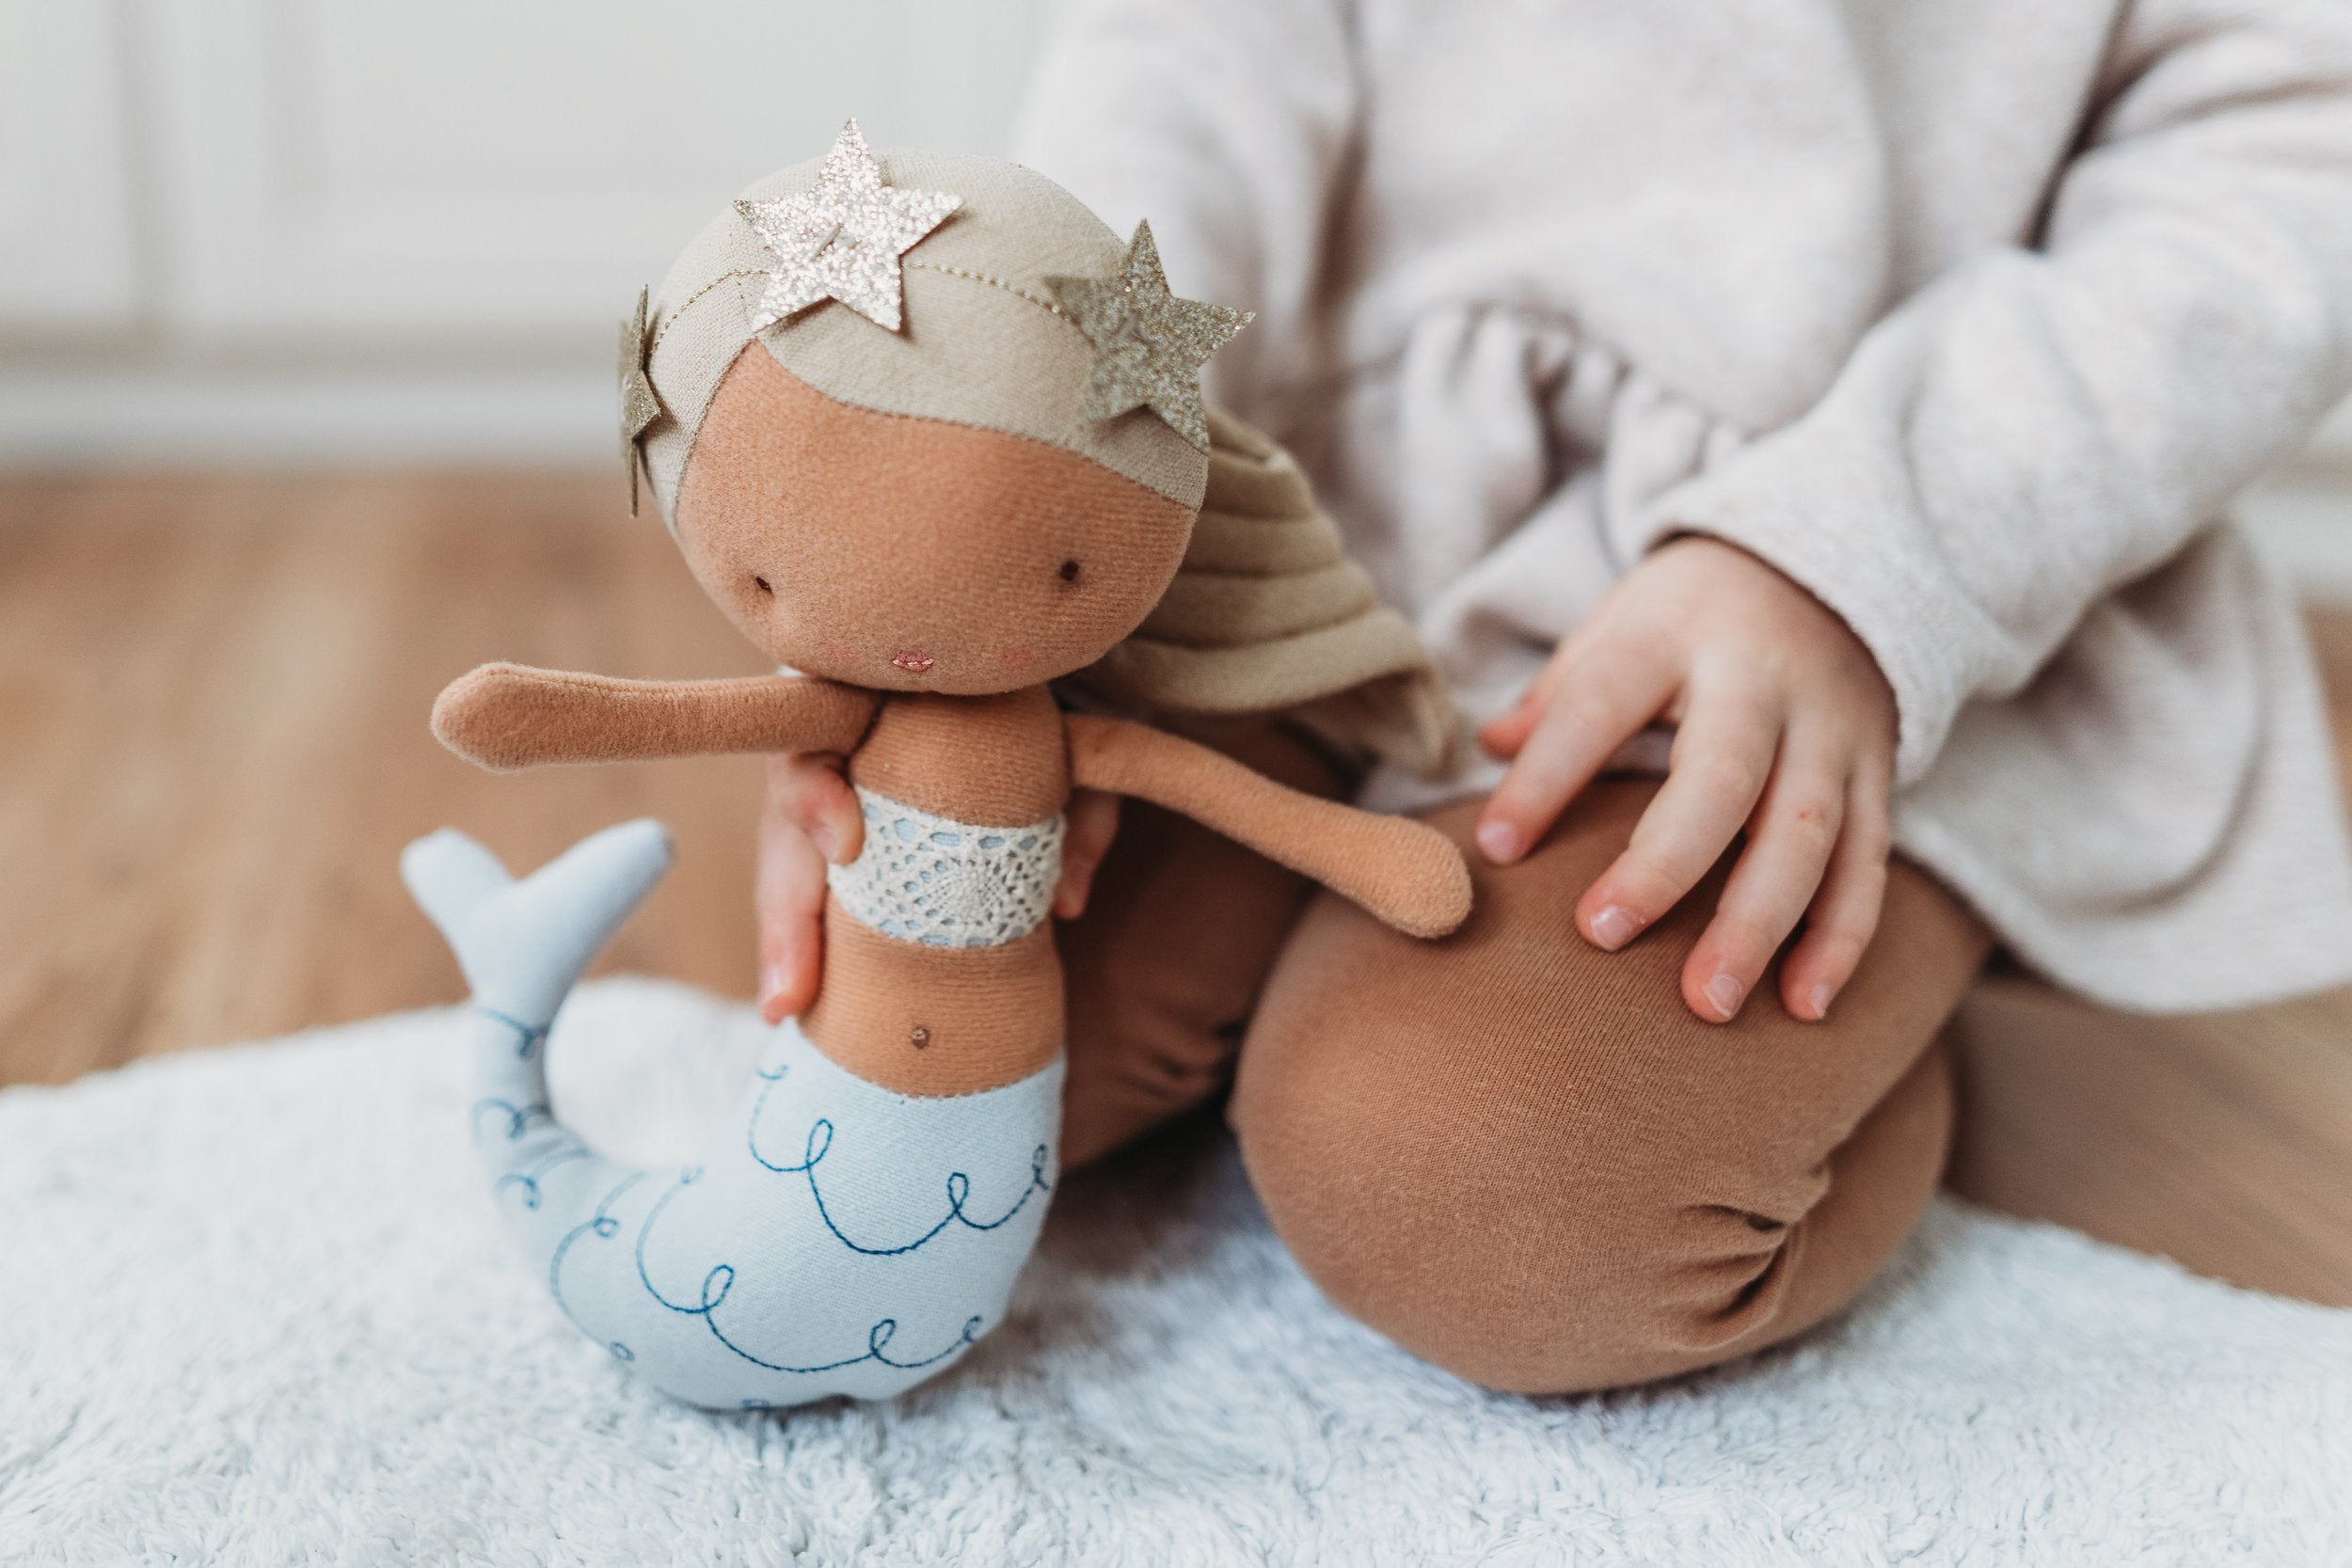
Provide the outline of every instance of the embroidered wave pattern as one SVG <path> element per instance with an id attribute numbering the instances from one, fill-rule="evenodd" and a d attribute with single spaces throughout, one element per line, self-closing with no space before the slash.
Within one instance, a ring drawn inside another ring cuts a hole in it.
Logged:
<path id="1" fill-rule="evenodd" d="M 467 1120 L 503 1221 L 572 1323 L 640 1376 L 680 1401 L 723 1410 L 796 1405 L 833 1396 L 889 1398 L 953 1362 L 1001 1319 L 1049 1207 L 1064 1069 L 1059 1058 L 1023 1081 L 973 1094 L 911 1098 L 861 1080 L 826 1058 L 790 1023 L 778 1029 L 755 1081 L 702 1161 L 663 1173 L 635 1171 L 601 1154 L 560 1120 L 545 1074 L 550 1025 L 571 985 L 669 863 L 667 832 L 644 819 L 594 833 L 525 879 L 514 879 L 485 848 L 450 829 L 425 836 L 403 852 L 403 879 L 453 946 L 474 991 L 469 1030 L 475 1087 Z M 907 939 L 961 942 L 1041 919 L 1058 863 L 1059 819 L 1021 830 L 977 829 L 892 815 L 868 834 L 904 901 L 926 925 Z"/>
<path id="2" fill-rule="evenodd" d="M 1060 1066 L 988 1094 L 928 1100 L 898 1096 L 843 1072 L 787 1024 L 746 1104 L 739 1132 L 715 1144 L 704 1162 L 667 1173 L 621 1173 L 571 1138 L 548 1146 L 542 1135 L 558 1130 L 543 1105 L 487 1096 L 472 1107 L 477 1139 L 502 1167 L 494 1186 L 519 1230 L 551 1213 L 569 1216 L 559 1230 L 541 1229 L 549 1290 L 580 1332 L 669 1392 L 702 1405 L 747 1409 L 781 1408 L 834 1393 L 878 1398 L 917 1382 L 961 1355 L 998 1321 L 1051 1198 Z"/>
<path id="3" fill-rule="evenodd" d="M 868 1256 L 898 1256 L 917 1249 L 955 1224 L 979 1231 L 994 1230 L 1012 1220 L 1034 1196 L 1050 1191 L 1051 1148 L 1041 1143 L 1030 1153 L 1030 1180 L 1007 1211 L 992 1221 L 974 1221 L 966 1212 L 971 1178 L 963 1171 L 949 1171 L 944 1182 L 947 1210 L 936 1223 L 910 1241 L 895 1246 L 861 1244 L 840 1228 L 825 1201 L 817 1170 L 833 1147 L 834 1124 L 821 1117 L 809 1124 L 802 1160 L 793 1165 L 773 1163 L 761 1152 L 758 1138 L 760 1120 L 771 1090 L 786 1076 L 782 1069 L 758 1074 L 764 1082 L 754 1103 L 746 1136 L 746 1147 L 753 1160 L 772 1173 L 803 1175 L 818 1215 L 832 1234 L 850 1250 Z"/>

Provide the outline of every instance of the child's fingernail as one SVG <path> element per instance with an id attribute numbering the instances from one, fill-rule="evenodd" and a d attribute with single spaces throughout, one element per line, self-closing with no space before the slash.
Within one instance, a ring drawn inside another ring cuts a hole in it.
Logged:
<path id="1" fill-rule="evenodd" d="M 810 830 L 810 836 L 825 861 L 830 863 L 840 863 L 839 858 L 840 841 L 832 824 L 820 822 Z"/>
<path id="2" fill-rule="evenodd" d="M 1489 859 L 1498 862 L 1507 862 L 1518 854 L 1519 844 L 1518 835 L 1509 824 L 1498 819 L 1482 822 L 1476 831 L 1476 842 Z"/>
<path id="3" fill-rule="evenodd" d="M 1595 942 L 1605 950 L 1614 951 L 1621 947 L 1637 933 L 1640 924 L 1630 911 L 1622 907 L 1613 905 L 1603 909 L 1591 920 L 1591 933 Z"/>
<path id="4" fill-rule="evenodd" d="M 1705 989 L 1706 995 L 1721 1019 L 1727 1022 L 1736 1015 L 1744 998 L 1745 987 L 1730 974 L 1718 973 L 1708 983 Z"/>
<path id="5" fill-rule="evenodd" d="M 1809 996 L 1814 1021 L 1824 1020 L 1834 994 L 1831 987 L 1824 982 L 1813 987 Z"/>
<path id="6" fill-rule="evenodd" d="M 786 973 L 782 963 L 771 963 L 762 969 L 759 983 L 759 996 L 763 1006 L 773 1000 L 784 990 L 786 984 Z"/>

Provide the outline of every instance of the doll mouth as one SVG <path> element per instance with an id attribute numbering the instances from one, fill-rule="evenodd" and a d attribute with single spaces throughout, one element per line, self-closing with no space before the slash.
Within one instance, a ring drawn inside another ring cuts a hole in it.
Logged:
<path id="1" fill-rule="evenodd" d="M 907 649 L 895 654 L 890 663 L 907 672 L 919 674 L 928 672 L 935 662 L 933 657 L 918 649 Z"/>

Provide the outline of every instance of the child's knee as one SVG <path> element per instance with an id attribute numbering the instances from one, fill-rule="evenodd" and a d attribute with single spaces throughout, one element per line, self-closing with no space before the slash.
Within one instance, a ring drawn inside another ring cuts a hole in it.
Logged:
<path id="1" fill-rule="evenodd" d="M 1940 1057 L 1906 1074 L 1941 1014 L 1863 997 L 1829 1024 L 1800 1024 L 1769 1008 L 1728 1028 L 1691 1018 L 1671 986 L 1677 953 L 1660 942 L 1602 956 L 1577 940 L 1563 917 L 1609 844 L 1567 842 L 1504 874 L 1479 868 L 1481 903 L 1462 934 L 1434 945 L 1401 939 L 1329 895 L 1315 899 L 1271 975 L 1240 1058 L 1232 1115 L 1253 1181 L 1278 1233 L 1335 1303 L 1423 1357 L 1490 1387 L 1560 1392 L 1639 1382 L 1726 1359 L 1794 1332 L 1851 1298 L 1906 1232 L 1935 1181 L 1951 1108 Z M 1850 1149 L 1870 1149 L 1863 1180 L 1838 1180 Z M 1624 823 L 1640 801 L 1605 796 L 1594 804 Z M 1466 834 L 1469 813 L 1434 818 Z"/>
<path id="2" fill-rule="evenodd" d="M 1422 1071 L 1406 1075 L 1388 1052 L 1380 1092 L 1338 1066 L 1368 1041 L 1328 1041 L 1331 1075 L 1309 1093 L 1279 1086 L 1246 1064 L 1232 1108 L 1246 1163 L 1273 1225 L 1309 1275 L 1340 1307 L 1422 1358 L 1488 1388 L 1550 1394 L 1624 1386 L 1694 1370 L 1760 1348 L 1810 1325 L 1857 1294 L 1911 1227 L 1940 1170 L 1950 1101 L 1940 1057 L 1919 1090 L 1867 1120 L 1849 1144 L 1870 1143 L 1868 1169 L 1848 1170 L 1845 1148 L 1827 1161 L 1790 1168 L 1756 1156 L 1751 1170 L 1724 1158 L 1727 1129 L 1654 1101 L 1612 1101 L 1604 1085 L 1588 1085 L 1573 1108 L 1516 1101 L 1488 1082 L 1464 1089 L 1439 1038 L 1418 1042 Z"/>
<path id="3" fill-rule="evenodd" d="M 1677 1356 L 1738 1334 L 1741 1305 L 1777 1274 L 1790 1231 L 1722 1212 L 1675 1212 L 1672 1199 L 1613 1157 L 1614 1140 L 1483 1136 L 1480 1124 L 1492 1104 L 1450 1094 L 1441 1041 L 1426 1041 L 1430 1072 L 1375 1094 L 1344 1075 L 1308 1093 L 1275 1091 L 1246 1066 L 1232 1113 L 1248 1170 L 1274 1227 L 1306 1272 L 1337 1306 L 1422 1358 L 1490 1388 L 1549 1393 L 1628 1383 L 1678 1370 Z M 1626 1130 L 1652 1139 L 1670 1129 Z"/>

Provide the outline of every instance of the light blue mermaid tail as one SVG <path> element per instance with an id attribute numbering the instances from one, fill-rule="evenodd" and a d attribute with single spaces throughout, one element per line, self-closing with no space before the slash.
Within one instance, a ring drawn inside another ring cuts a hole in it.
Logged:
<path id="1" fill-rule="evenodd" d="M 546 1092 L 545 1044 L 557 1009 L 584 968 L 669 865 L 669 839 L 660 824 L 640 819 L 596 833 L 520 881 L 474 841 L 448 829 L 409 845 L 401 868 L 413 895 L 449 941 L 472 990 L 473 1139 L 492 1175 L 494 1197 L 530 1261 L 580 1330 L 675 1397 L 712 1408 L 781 1407 L 835 1395 L 886 1398 L 946 1368 L 998 1321 L 1043 1219 L 1053 1180 L 1062 1064 L 978 1095 L 903 1097 L 852 1076 L 822 1055 L 789 1022 L 777 1031 L 738 1115 L 696 1164 L 638 1172 L 600 1156 L 553 1117 Z"/>

